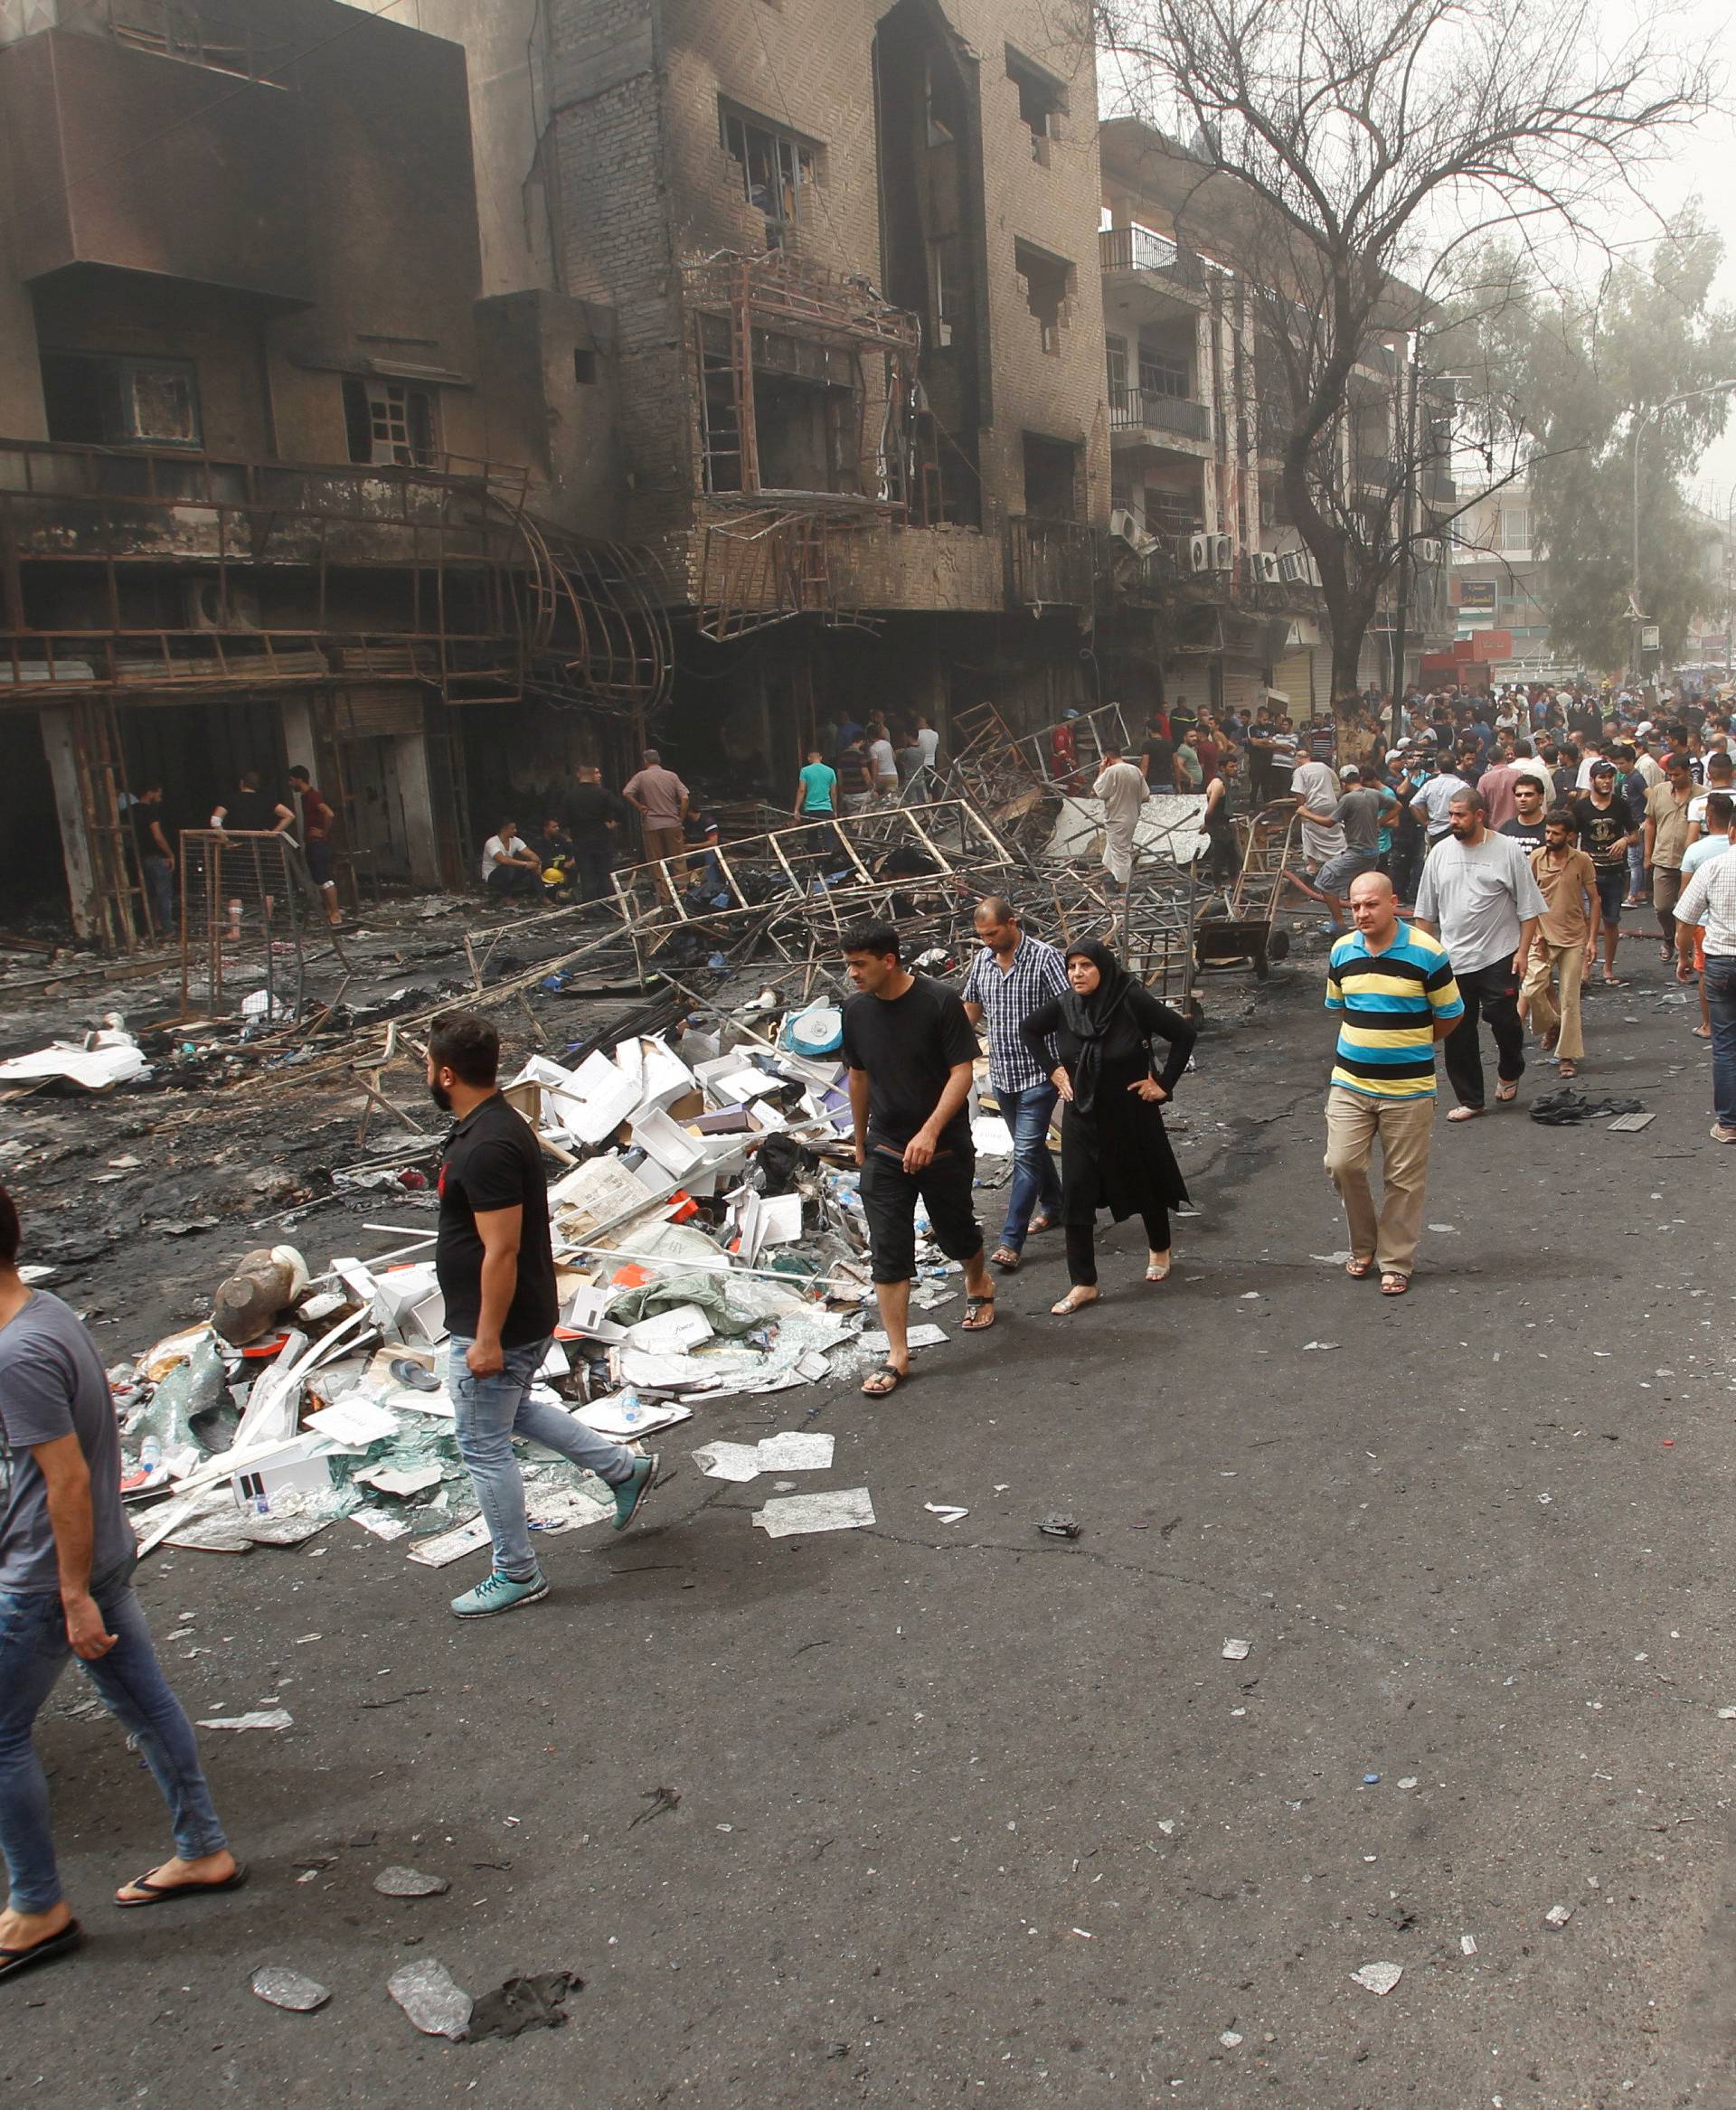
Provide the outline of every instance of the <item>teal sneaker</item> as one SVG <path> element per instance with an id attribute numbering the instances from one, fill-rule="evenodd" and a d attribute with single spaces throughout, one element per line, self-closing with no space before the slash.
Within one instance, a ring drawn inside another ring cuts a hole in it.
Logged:
<path id="1" fill-rule="evenodd" d="M 522 1581 L 513 1579 L 495 1568 L 476 1587 L 451 1600 L 451 1612 L 460 1619 L 480 1618 L 507 1612 L 546 1597 L 550 1585 L 540 1569 L 531 1578 Z"/>
<path id="2" fill-rule="evenodd" d="M 652 1454 L 636 1460 L 629 1478 L 613 1487 L 617 1512 L 613 1528 L 618 1531 L 623 1531 L 636 1518 L 653 1485 L 659 1463 L 659 1455 Z"/>

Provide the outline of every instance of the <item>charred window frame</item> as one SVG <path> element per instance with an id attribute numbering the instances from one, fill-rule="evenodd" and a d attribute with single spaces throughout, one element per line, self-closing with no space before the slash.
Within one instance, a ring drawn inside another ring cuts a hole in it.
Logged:
<path id="1" fill-rule="evenodd" d="M 431 466 L 437 458 L 439 441 L 437 391 L 385 376 L 344 376 L 343 381 L 344 410 L 350 461 L 373 466 Z"/>
<path id="2" fill-rule="evenodd" d="M 969 280 L 962 238 L 957 234 L 930 238 L 928 246 L 929 272 L 931 340 L 935 349 L 951 347 L 958 334 L 969 326 Z"/>
<path id="3" fill-rule="evenodd" d="M 1187 354 L 1153 344 L 1142 340 L 1138 348 L 1139 387 L 1145 396 L 1187 400 L 1192 396 L 1192 362 Z"/>
<path id="4" fill-rule="evenodd" d="M 764 215 L 768 249 L 781 247 L 786 231 L 797 221 L 802 192 L 823 180 L 823 150 L 819 143 L 719 100 L 720 140 L 726 153 L 736 162 L 742 198 Z"/>
<path id="5" fill-rule="evenodd" d="M 1060 80 L 1009 45 L 1005 49 L 1006 75 L 1017 89 L 1020 118 L 1031 134 L 1031 159 L 1039 165 L 1050 166 L 1052 144 L 1059 138 L 1068 106 L 1067 93 Z"/>
<path id="6" fill-rule="evenodd" d="M 203 443 L 196 371 L 193 362 L 147 355 L 113 354 L 44 350 L 40 363 L 50 440 L 78 444 L 201 448 Z"/>

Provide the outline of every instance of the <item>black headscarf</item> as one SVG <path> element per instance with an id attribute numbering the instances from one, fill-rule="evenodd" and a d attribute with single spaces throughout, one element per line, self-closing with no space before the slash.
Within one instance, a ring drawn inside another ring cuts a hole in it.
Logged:
<path id="1" fill-rule="evenodd" d="M 1071 1079 L 1073 1107 L 1080 1115 L 1091 1112 L 1101 1063 L 1102 1043 L 1119 1013 L 1134 983 L 1106 947 L 1096 941 L 1085 941 L 1067 947 L 1065 958 L 1085 957 L 1097 966 L 1100 977 L 1097 987 L 1083 996 L 1070 986 L 1061 1001 L 1065 1024 L 1080 1044 Z"/>

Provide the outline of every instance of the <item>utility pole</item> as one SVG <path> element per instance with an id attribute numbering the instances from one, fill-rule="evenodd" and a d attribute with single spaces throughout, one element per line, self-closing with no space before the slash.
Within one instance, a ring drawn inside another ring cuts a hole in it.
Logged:
<path id="1" fill-rule="evenodd" d="M 1412 335 L 1408 400 L 1403 398 L 1404 381 L 1401 381 L 1404 430 L 1403 476 L 1400 524 L 1400 542 L 1394 624 L 1391 639 L 1392 667 L 1391 742 L 1396 746 L 1401 741 L 1410 594 L 1413 572 L 1412 539 L 1416 504 L 1418 401 L 1423 340 L 1420 331 Z"/>

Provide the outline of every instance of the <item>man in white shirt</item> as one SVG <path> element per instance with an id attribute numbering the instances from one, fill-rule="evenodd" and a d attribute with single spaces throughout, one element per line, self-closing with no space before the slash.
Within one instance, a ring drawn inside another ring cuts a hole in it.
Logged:
<path id="1" fill-rule="evenodd" d="M 1520 843 L 1487 829 L 1486 803 L 1478 791 L 1462 786 L 1448 803 L 1449 835 L 1429 853 L 1418 895 L 1416 922 L 1446 946 L 1466 1010 L 1443 1048 L 1446 1072 L 1460 1103 L 1448 1117 L 1453 1123 L 1471 1120 L 1485 1112 L 1485 1083 L 1478 1031 L 1479 1015 L 1487 1021 L 1498 1048 L 1496 1102 L 1514 1101 L 1524 1067 L 1524 1031 L 1516 1008 L 1520 981 L 1547 905 Z"/>
<path id="2" fill-rule="evenodd" d="M 481 877 L 486 891 L 493 897 L 534 893 L 538 889 L 542 865 L 541 858 L 517 835 L 516 822 L 509 818 L 500 822 L 497 833 L 489 838 L 481 855 Z"/>
<path id="3" fill-rule="evenodd" d="M 1447 839 L 1450 832 L 1448 815 L 1452 800 L 1460 793 L 1471 787 L 1444 758 L 1439 771 L 1423 783 L 1410 802 L 1410 810 L 1422 824 L 1429 849 Z"/>
<path id="4" fill-rule="evenodd" d="M 868 750 L 870 768 L 876 793 L 882 796 L 895 796 L 899 788 L 896 751 L 889 733 L 882 721 L 875 721 Z"/>
<path id="5" fill-rule="evenodd" d="M 1698 862 L 1676 905 L 1677 975 L 1683 982 L 1694 979 L 1696 937 L 1703 951 L 1704 966 L 1702 984 L 1712 1037 L 1713 1121 L 1709 1134 L 1716 1144 L 1736 1144 L 1736 817 L 1726 831 L 1732 851 Z M 1709 836 L 1695 850 L 1710 845 Z"/>
<path id="6" fill-rule="evenodd" d="M 1105 837 L 1102 856 L 1104 867 L 1118 886 L 1127 887 L 1131 878 L 1135 834 L 1142 808 L 1149 795 L 1146 778 L 1137 765 L 1124 758 L 1118 748 L 1111 746 L 1104 749 L 1102 768 L 1093 785 L 1093 796 L 1104 805 Z"/>
<path id="7" fill-rule="evenodd" d="M 1344 831 L 1335 816 L 1343 790 L 1339 777 L 1329 763 L 1311 758 L 1296 766 L 1291 785 L 1297 799 L 1305 858 L 1311 872 L 1344 852 L 1347 844 Z"/>
<path id="8" fill-rule="evenodd" d="M 918 715 L 915 738 L 917 746 L 921 749 L 924 768 L 931 771 L 935 769 L 940 743 L 940 734 L 925 716 Z"/>

